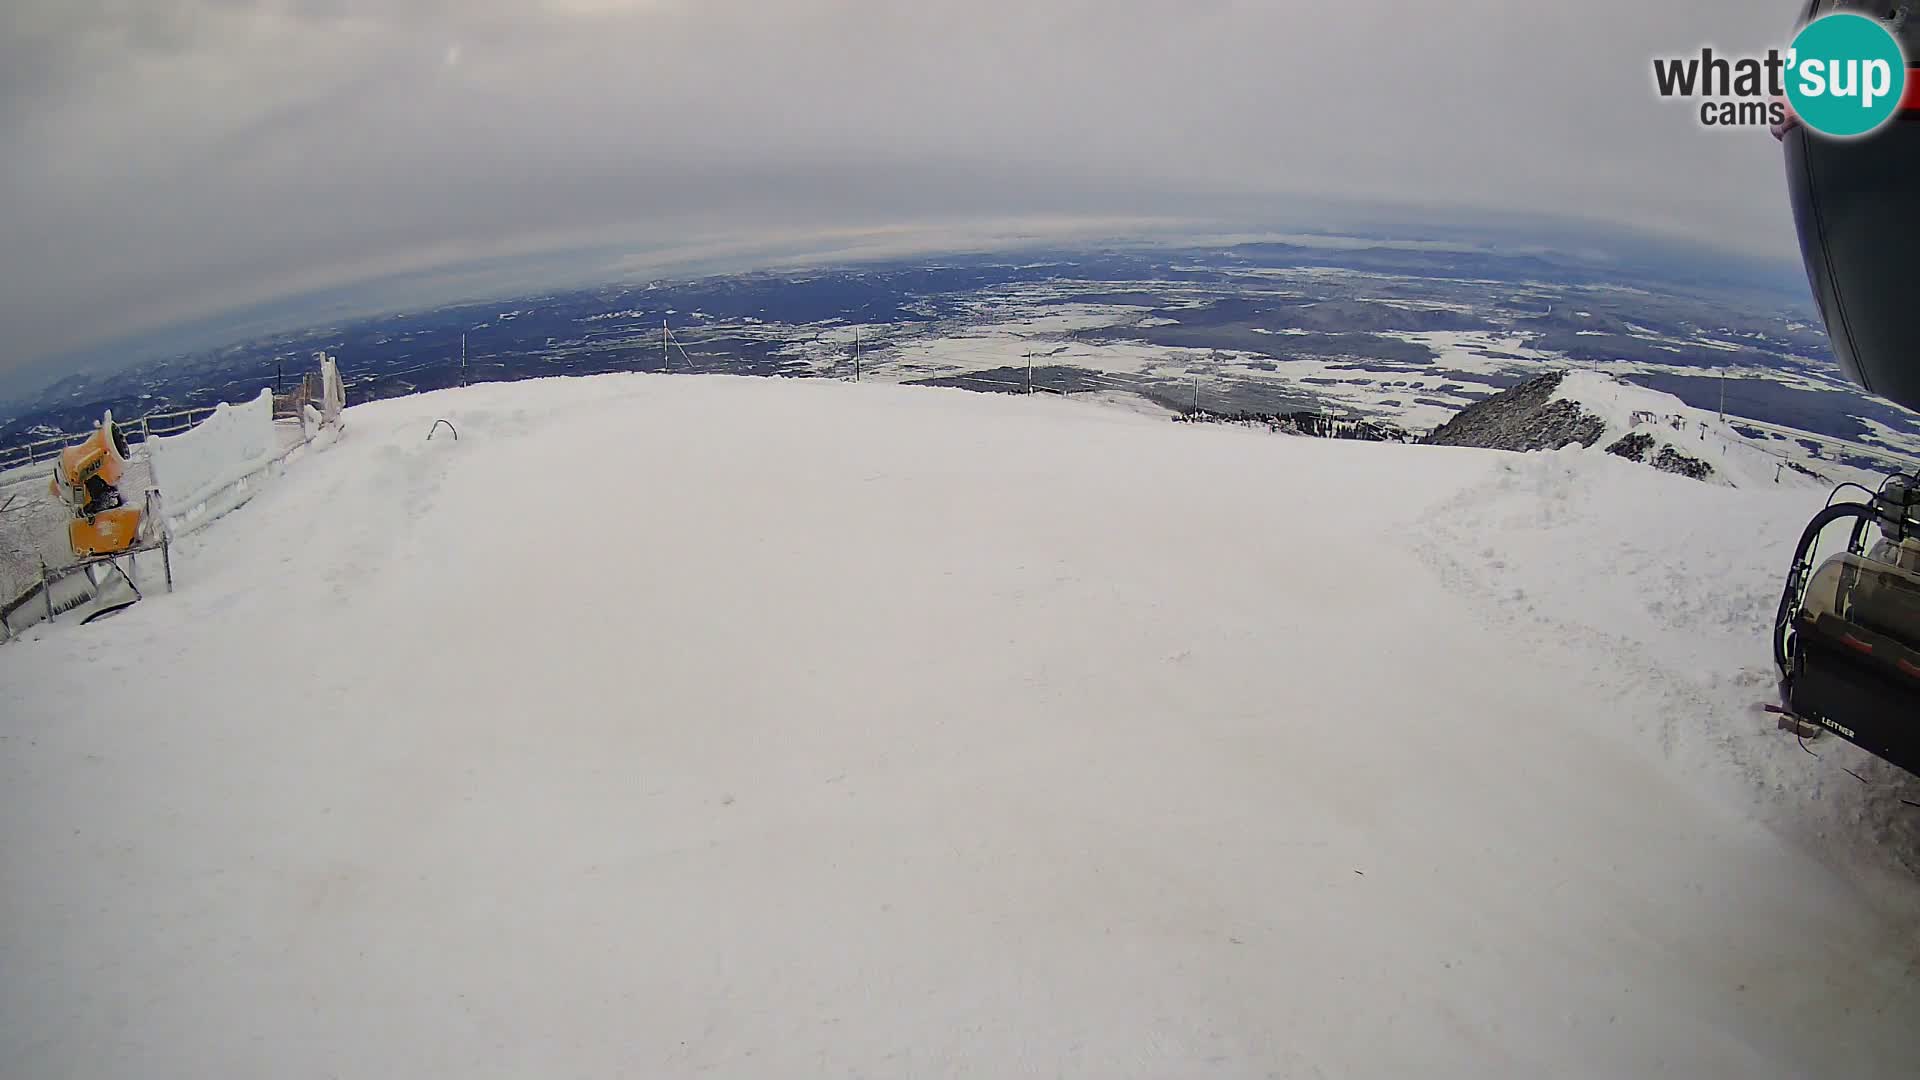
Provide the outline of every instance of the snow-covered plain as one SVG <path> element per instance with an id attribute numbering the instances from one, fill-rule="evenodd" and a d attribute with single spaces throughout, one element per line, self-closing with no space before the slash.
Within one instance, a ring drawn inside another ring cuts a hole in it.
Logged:
<path id="1" fill-rule="evenodd" d="M 1436 427 L 1509 381 L 1535 374 L 1542 364 L 1570 365 L 1646 382 L 1663 377 L 1723 378 L 1735 416 L 1748 383 L 1764 383 L 1767 392 L 1859 393 L 1825 357 L 1754 332 L 1662 333 L 1633 321 L 1576 334 L 1642 342 L 1673 361 L 1587 354 L 1577 361 L 1545 345 L 1530 316 L 1584 296 L 1595 308 L 1639 307 L 1658 298 L 1644 289 L 1609 285 L 1571 287 L 1547 282 L 1497 284 L 1449 278 L 1472 302 L 1409 298 L 1407 286 L 1432 279 L 1313 266 L 1208 268 L 1196 265 L 1169 270 L 1226 275 L 1230 286 L 1170 277 L 1128 281 L 1117 291 L 1114 281 L 1066 279 L 1006 284 L 980 290 L 947 308 L 930 304 L 925 321 L 760 326 L 785 359 L 817 374 L 849 374 L 856 336 L 861 343 L 864 377 L 896 381 L 959 377 L 969 388 L 990 390 L 1029 362 L 1074 369 L 1079 382 L 1197 404 L 1215 410 L 1283 411 L 1317 407 L 1422 431 Z M 1380 330 L 1377 336 L 1427 348 L 1433 362 L 1384 359 L 1363 349 L 1353 356 L 1293 354 L 1284 341 L 1305 329 L 1248 325 L 1247 334 L 1269 339 L 1273 348 L 1153 345 L 1148 329 L 1175 323 L 1164 312 L 1231 303 L 1327 299 L 1331 282 L 1346 299 L 1412 311 L 1451 311 L 1492 317 L 1495 325 L 1475 330 Z M 1920 433 L 1857 414 L 1853 447 L 1829 447 L 1895 464 L 1920 456 Z M 1775 450 L 1824 473 L 1836 458 L 1786 441 Z M 1741 351 L 1750 346 L 1779 351 L 1763 365 Z M 1810 329 L 1788 320 L 1772 328 L 1787 335 Z M 658 336 L 657 325 L 636 326 L 639 341 Z M 1701 351 L 1726 357 L 1722 366 L 1702 362 Z M 1594 320 L 1595 312 L 1574 307 L 1575 316 Z M 1040 386 L 1062 380 L 1042 370 Z"/>
<path id="2" fill-rule="evenodd" d="M 41 627 L 1 650 L 0 1071 L 24 1077 L 555 1075 L 1911 1076 L 1920 1046 L 1920 836 L 1898 801 L 1919 794 L 1851 748 L 1821 739 L 1812 758 L 1748 706 L 1768 695 L 1765 626 L 1789 548 L 1820 492 L 1712 487 L 1589 451 L 1536 454 L 1294 439 L 1163 420 L 1074 400 L 820 381 L 618 375 L 478 386 L 352 407 L 347 436 L 178 548 L 179 588 L 94 627 Z"/>

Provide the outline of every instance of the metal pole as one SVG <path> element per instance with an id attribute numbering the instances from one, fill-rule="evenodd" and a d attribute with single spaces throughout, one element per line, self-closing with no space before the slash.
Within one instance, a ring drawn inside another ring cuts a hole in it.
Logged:
<path id="1" fill-rule="evenodd" d="M 1719 420 L 1724 424 L 1725 416 L 1725 394 L 1726 378 L 1724 370 L 1720 374 L 1720 391 L 1719 414 Z"/>
<path id="2" fill-rule="evenodd" d="M 463 332 L 461 339 L 461 362 L 462 386 L 468 385 L 467 342 L 467 335 Z"/>
<path id="3" fill-rule="evenodd" d="M 164 531 L 162 535 L 161 547 L 166 586 L 169 593 L 173 593 L 173 576 L 171 571 L 170 552 L 170 538 Z"/>
<path id="4" fill-rule="evenodd" d="M 47 620 L 51 624 L 55 617 L 53 600 L 51 592 L 46 565 L 43 558 L 40 562 L 41 580 L 41 587 L 47 614 Z"/>
<path id="5" fill-rule="evenodd" d="M 669 364 L 669 339 L 668 322 L 667 318 L 663 315 L 662 360 L 662 371 L 666 371 Z"/>
<path id="6" fill-rule="evenodd" d="M 856 325 L 854 337 L 855 382 L 861 381 L 862 373 L 859 327 Z"/>
<path id="7" fill-rule="evenodd" d="M 1027 353 L 1027 387 L 1029 396 L 1034 392 L 1033 371 L 1033 355 L 1030 349 Z"/>

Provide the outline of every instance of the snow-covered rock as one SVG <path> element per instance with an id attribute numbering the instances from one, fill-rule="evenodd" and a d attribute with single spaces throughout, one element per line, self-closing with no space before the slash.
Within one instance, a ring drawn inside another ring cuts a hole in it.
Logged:
<path id="1" fill-rule="evenodd" d="M 1605 434 L 1605 422 L 1584 412 L 1576 402 L 1557 396 L 1566 373 L 1557 371 L 1542 374 L 1465 408 L 1421 440 L 1422 444 L 1471 447 L 1522 452 L 1556 449 L 1574 443 L 1591 447 Z"/>
<path id="2" fill-rule="evenodd" d="M 1675 396 L 1633 384 L 1603 372 L 1578 369 L 1547 372 L 1466 408 L 1420 440 L 1429 445 L 1465 446 L 1523 452 L 1555 450 L 1571 445 L 1598 450 L 1669 473 L 1727 486 L 1831 486 L 1835 478 L 1814 470 L 1774 448 L 1741 433 L 1733 421 L 1687 406 Z"/>
<path id="3" fill-rule="evenodd" d="M 818 381 L 616 375 L 477 386 L 349 408 L 351 434 L 177 548 L 178 588 L 93 627 L 40 628 L 0 650 L 0 1061 L 17 1076 L 817 1075 L 1338 1076 L 1910 1076 L 1920 992 L 1911 787 L 1848 746 L 1821 739 L 1812 758 L 1747 707 L 1767 694 L 1766 602 L 1819 492 L 1705 486 L 1587 450 L 1529 455 L 1270 436 L 1049 398 Z M 443 416 L 461 438 L 425 438 Z"/>

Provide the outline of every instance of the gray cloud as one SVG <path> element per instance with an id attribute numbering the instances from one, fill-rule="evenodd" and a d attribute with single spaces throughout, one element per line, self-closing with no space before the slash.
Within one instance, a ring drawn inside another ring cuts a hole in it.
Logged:
<path id="1" fill-rule="evenodd" d="M 167 322 L 362 277 L 499 254 L 598 244 L 659 248 L 715 237 L 974 218 L 1250 214 L 1298 195 L 1568 213 L 1685 235 L 1736 251 L 1792 255 L 1778 150 L 1764 132 L 1708 133 L 1685 106 L 1653 97 L 1649 58 L 1698 48 L 1759 49 L 1785 38 L 1794 5 L 1728 0 L 1551 5 L 1515 0 L 1320 3 L 1241 0 L 172 0 L 14 0 L 0 48 L 0 284 L 1 366 Z"/>

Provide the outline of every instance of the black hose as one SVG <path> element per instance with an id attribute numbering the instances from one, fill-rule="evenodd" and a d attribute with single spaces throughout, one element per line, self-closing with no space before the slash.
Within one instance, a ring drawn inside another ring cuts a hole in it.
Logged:
<path id="1" fill-rule="evenodd" d="M 459 436 L 456 428 L 446 418 L 436 420 L 426 440 L 431 441 L 439 426 L 445 424 L 453 435 L 455 441 L 459 441 Z"/>
<path id="2" fill-rule="evenodd" d="M 1874 508 L 1867 503 L 1839 503 L 1827 507 L 1814 517 L 1804 532 L 1795 553 L 1777 615 L 1774 636 L 1774 649 L 1776 665 L 1783 679 L 1790 677 L 1791 662 L 1789 643 L 1792 620 L 1801 601 L 1813 569 L 1811 559 L 1820 535 L 1833 522 L 1849 517 L 1863 518 L 1870 522 L 1876 519 Z M 1856 529 L 1856 535 L 1862 533 L 1864 529 Z"/>
<path id="3" fill-rule="evenodd" d="M 1828 498 L 1827 503 L 1829 507 L 1834 505 L 1832 500 L 1842 491 L 1848 488 L 1854 488 L 1871 497 L 1884 492 L 1884 482 L 1880 493 L 1878 493 L 1857 482 L 1847 481 L 1835 486 Z"/>
<path id="4" fill-rule="evenodd" d="M 1866 555 L 1870 531 L 1878 519 L 1871 516 L 1863 516 L 1854 526 L 1847 549 L 1849 553 L 1858 556 Z"/>

